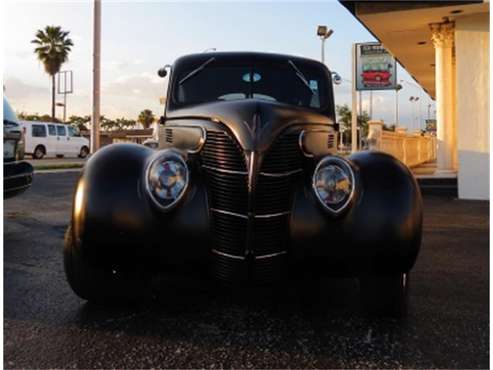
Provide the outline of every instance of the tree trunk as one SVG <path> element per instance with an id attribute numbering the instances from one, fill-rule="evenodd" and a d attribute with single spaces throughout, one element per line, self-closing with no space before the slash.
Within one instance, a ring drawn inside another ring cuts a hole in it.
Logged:
<path id="1" fill-rule="evenodd" d="M 55 122 L 55 74 L 53 74 L 52 77 L 52 115 L 52 121 Z"/>

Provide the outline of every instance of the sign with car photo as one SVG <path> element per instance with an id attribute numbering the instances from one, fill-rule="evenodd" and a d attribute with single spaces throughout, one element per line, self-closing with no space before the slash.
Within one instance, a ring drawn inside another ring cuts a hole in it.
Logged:
<path id="1" fill-rule="evenodd" d="M 384 48 L 382 44 L 373 42 L 371 43 L 364 43 L 356 44 L 355 53 L 356 63 L 356 90 L 360 91 L 365 90 L 395 90 L 397 78 L 396 77 L 396 62 L 394 57 Z"/>

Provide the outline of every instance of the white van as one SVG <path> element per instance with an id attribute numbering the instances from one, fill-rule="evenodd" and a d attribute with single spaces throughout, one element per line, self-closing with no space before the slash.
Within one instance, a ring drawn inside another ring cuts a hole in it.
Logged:
<path id="1" fill-rule="evenodd" d="M 19 121 L 24 130 L 25 140 L 25 153 L 30 155 L 37 160 L 46 157 L 64 156 L 67 157 L 77 157 L 85 158 L 89 153 L 89 140 L 81 136 L 77 129 L 69 125 L 49 122 L 31 121 Z"/>

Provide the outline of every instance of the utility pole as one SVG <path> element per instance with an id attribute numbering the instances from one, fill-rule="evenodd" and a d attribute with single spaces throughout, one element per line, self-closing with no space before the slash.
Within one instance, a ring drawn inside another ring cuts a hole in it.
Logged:
<path id="1" fill-rule="evenodd" d="M 94 14 L 93 47 L 93 105 L 92 116 L 91 139 L 91 153 L 95 153 L 100 147 L 100 95 L 100 68 L 101 46 L 101 0 L 94 0 Z"/>
<path id="2" fill-rule="evenodd" d="M 352 55 L 351 60 L 352 58 L 352 103 L 351 126 L 351 150 L 354 154 L 358 149 L 357 141 L 357 103 L 356 80 L 356 44 L 353 44 L 352 49 Z"/>

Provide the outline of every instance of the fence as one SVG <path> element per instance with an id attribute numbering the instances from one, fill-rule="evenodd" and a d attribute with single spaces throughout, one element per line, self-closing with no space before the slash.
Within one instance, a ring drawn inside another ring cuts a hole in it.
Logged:
<path id="1" fill-rule="evenodd" d="M 383 121 L 369 121 L 369 131 L 368 140 L 370 150 L 376 150 L 391 154 L 410 167 L 414 167 L 424 163 L 436 160 L 437 144 L 436 137 L 428 134 L 408 133 L 404 130 L 398 128 L 395 132 L 383 130 Z"/>

